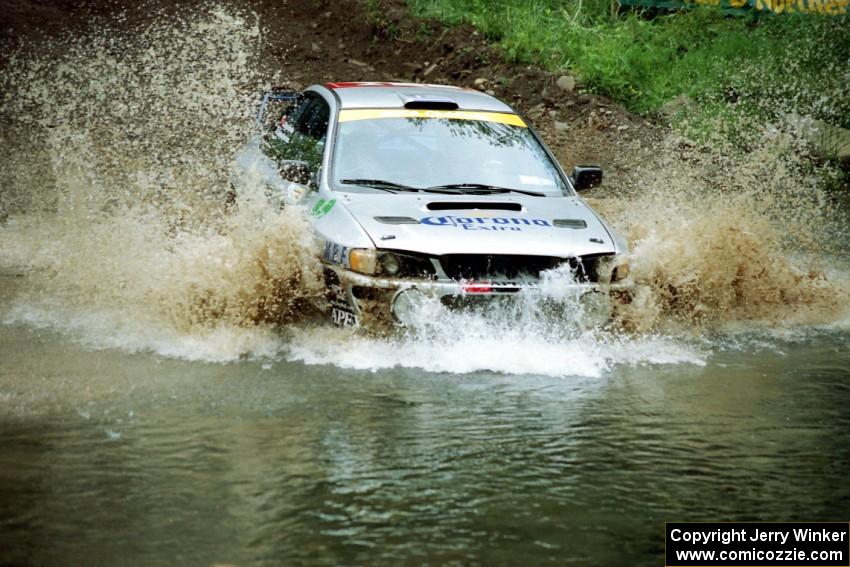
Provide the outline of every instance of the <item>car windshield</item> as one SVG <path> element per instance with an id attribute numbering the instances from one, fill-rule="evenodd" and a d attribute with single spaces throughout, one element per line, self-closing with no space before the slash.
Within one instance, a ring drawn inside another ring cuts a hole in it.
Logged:
<path id="1" fill-rule="evenodd" d="M 518 116 L 512 114 L 453 111 L 411 111 L 404 109 L 361 111 L 344 109 L 340 115 L 335 151 L 333 176 L 342 190 L 353 190 L 359 186 L 373 186 L 392 192 L 407 189 L 443 188 L 448 192 L 460 193 L 517 190 L 534 194 L 562 195 L 565 191 L 564 184 L 554 164 L 542 146 Z"/>

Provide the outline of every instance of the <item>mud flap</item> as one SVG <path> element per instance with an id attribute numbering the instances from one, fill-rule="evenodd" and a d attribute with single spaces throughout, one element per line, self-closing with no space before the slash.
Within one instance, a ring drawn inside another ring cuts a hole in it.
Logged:
<path id="1" fill-rule="evenodd" d="M 355 327 L 359 326 L 359 321 L 354 313 L 342 307 L 334 306 L 331 311 L 331 316 L 333 324 L 340 327 Z"/>
<path id="2" fill-rule="evenodd" d="M 332 323 L 336 326 L 343 327 L 354 327 L 359 326 L 359 320 L 348 300 L 347 295 L 342 285 L 336 272 L 331 269 L 327 268 L 324 271 L 324 276 L 326 287 L 326 296 L 331 308 L 330 314 Z"/>

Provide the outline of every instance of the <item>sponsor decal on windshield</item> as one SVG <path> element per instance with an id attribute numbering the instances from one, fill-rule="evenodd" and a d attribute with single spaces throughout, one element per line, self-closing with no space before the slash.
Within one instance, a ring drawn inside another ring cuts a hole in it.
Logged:
<path id="1" fill-rule="evenodd" d="M 436 118 L 460 120 L 467 120 L 493 122 L 517 126 L 525 128 L 526 124 L 518 115 L 509 113 L 478 111 L 446 110 L 420 109 L 393 108 L 389 109 L 347 109 L 339 112 L 339 122 L 387 118 Z"/>
<path id="2" fill-rule="evenodd" d="M 420 223 L 424 225 L 460 228 L 464 230 L 514 231 L 522 231 L 524 227 L 533 226 L 550 228 L 553 226 L 550 221 L 543 219 L 536 219 L 496 217 L 459 217 L 448 215 L 449 216 L 431 217 L 425 217 L 420 219 Z"/>

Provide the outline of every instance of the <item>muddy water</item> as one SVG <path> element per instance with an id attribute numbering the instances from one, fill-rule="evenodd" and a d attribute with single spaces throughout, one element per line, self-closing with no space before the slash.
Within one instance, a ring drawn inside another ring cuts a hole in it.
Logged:
<path id="1" fill-rule="evenodd" d="M 0 183 L 0 563 L 68 565 L 505 563 L 659 564 L 664 520 L 847 520 L 850 425 L 850 260 L 847 256 L 847 212 L 822 183 L 829 173 L 800 158 L 794 133 L 772 126 L 747 155 L 699 150 L 671 135 L 652 164 L 635 164 L 633 179 L 594 195 L 594 204 L 631 240 L 637 295 L 609 329 L 585 330 L 580 321 L 552 324 L 539 304 L 481 315 L 422 311 L 419 324 L 401 335 L 380 338 L 317 326 L 310 302 L 320 293 L 315 251 L 300 210 L 272 211 L 249 170 L 236 209 L 223 207 L 234 157 L 248 135 L 254 94 L 266 81 L 251 70 L 263 27 L 253 16 L 217 8 L 178 22 L 157 22 L 134 34 L 103 26 L 97 35 L 59 40 L 53 56 L 19 54 L 3 72 Z"/>
<path id="2" fill-rule="evenodd" d="M 0 327 L 0 409 L 2 413 L 0 561 L 5 564 L 92 565 L 162 565 L 397 564 L 402 563 L 659 565 L 664 520 L 844 520 L 850 503 L 848 484 L 850 429 L 850 353 L 846 333 L 826 332 L 714 351 L 700 364 L 618 364 L 602 375 L 553 377 L 519 372 L 433 372 L 400 368 L 372 371 L 281 360 L 246 361 L 224 365 L 173 360 L 154 355 L 88 349 L 53 332 L 15 325 Z"/>

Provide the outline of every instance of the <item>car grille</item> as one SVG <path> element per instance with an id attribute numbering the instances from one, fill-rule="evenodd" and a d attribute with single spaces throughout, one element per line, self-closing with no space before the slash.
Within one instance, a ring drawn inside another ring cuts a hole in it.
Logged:
<path id="1" fill-rule="evenodd" d="M 571 260 L 556 257 L 523 255 L 486 255 L 464 254 L 441 255 L 440 262 L 442 267 L 447 276 L 456 280 L 509 280 L 527 278 L 538 278 L 541 271 L 551 269 Z"/>

